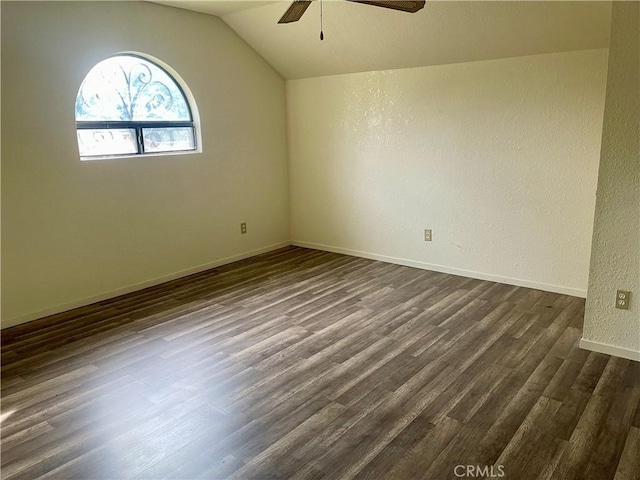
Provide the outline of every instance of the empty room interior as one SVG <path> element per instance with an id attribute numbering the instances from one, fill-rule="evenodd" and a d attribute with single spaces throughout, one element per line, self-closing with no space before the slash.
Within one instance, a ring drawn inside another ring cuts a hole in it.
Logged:
<path id="1" fill-rule="evenodd" d="M 393 479 L 640 480 L 640 1 L 407 1 L 401 0 L 60 1 L 1 1 L 1 299 L 2 305 L 1 472 L 3 480 L 58 479 Z"/>

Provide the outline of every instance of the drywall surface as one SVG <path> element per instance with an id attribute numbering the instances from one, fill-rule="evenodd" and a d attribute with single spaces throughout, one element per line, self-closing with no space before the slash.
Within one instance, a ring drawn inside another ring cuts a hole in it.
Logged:
<path id="1" fill-rule="evenodd" d="M 289 242 L 285 86 L 283 78 L 217 17 L 141 2 L 2 2 L 2 299 L 3 327 L 88 301 L 268 249 Z M 199 154 L 80 162 L 76 140 L 74 108 L 77 91 L 86 73 L 100 60 L 121 51 L 143 52 L 161 60 L 178 72 L 196 98 L 202 129 L 203 152 Z M 240 235 L 240 222 L 248 222 L 248 234 Z"/>
<path id="2" fill-rule="evenodd" d="M 583 339 L 588 342 L 587 349 L 605 345 L 628 351 L 617 353 L 640 361 L 640 2 L 614 2 L 613 7 L 601 157 L 600 162 L 589 283 Z M 616 289 L 632 291 L 629 310 L 614 309 Z"/>
<path id="3" fill-rule="evenodd" d="M 296 244 L 365 256 L 454 273 L 583 296 L 586 292 L 604 101 L 607 50 L 600 49 L 508 59 L 287 81 L 292 240 Z M 433 229 L 433 242 L 424 242 L 424 228 Z"/>

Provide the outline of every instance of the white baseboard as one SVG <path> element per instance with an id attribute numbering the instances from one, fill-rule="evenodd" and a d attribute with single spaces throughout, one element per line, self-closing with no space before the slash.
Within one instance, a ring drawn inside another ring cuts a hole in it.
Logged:
<path id="1" fill-rule="evenodd" d="M 126 294 L 210 269 L 282 248 L 290 245 L 371 259 L 396 264 L 490 281 L 520 286 L 585 298 L 587 291 L 578 289 L 546 284 L 519 279 L 499 276 L 407 259 L 376 254 L 326 245 L 299 241 L 285 241 L 208 263 L 143 282 L 131 285 L 118 289 L 63 304 L 47 309 L 8 319 L 3 319 L 1 329 L 7 328 L 80 307 Z M 601 351 L 594 348 L 584 347 L 596 351 Z M 602 351 L 602 352 L 617 355 L 608 351 Z M 631 354 L 639 355 L 631 350 Z M 637 358 L 618 355 L 627 358 Z"/>
<path id="2" fill-rule="evenodd" d="M 2 319 L 2 329 L 7 328 L 77 308 L 154 286 L 183 277 L 201 272 L 224 265 L 289 246 L 291 245 L 289 241 L 273 244 L 257 249 L 221 259 L 150 280 L 138 283 L 107 292 L 66 303 L 47 309 L 8 319 Z"/>
<path id="3" fill-rule="evenodd" d="M 583 338 L 580 341 L 580 348 L 587 350 L 593 351 L 631 360 L 640 361 L 640 352 L 604 343 L 587 340 Z"/>
<path id="4" fill-rule="evenodd" d="M 331 246 L 306 242 L 302 241 L 292 240 L 291 244 L 295 246 L 354 256 L 396 264 L 445 273 L 512 285 L 530 288 L 578 297 L 586 298 L 586 290 L 542 283 L 509 277 L 505 277 L 468 270 L 461 269 L 434 264 L 402 258 L 388 256 Z"/>

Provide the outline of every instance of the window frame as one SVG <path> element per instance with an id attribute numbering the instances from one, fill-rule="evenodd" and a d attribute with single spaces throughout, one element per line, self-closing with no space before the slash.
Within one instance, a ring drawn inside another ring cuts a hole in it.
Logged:
<path id="1" fill-rule="evenodd" d="M 190 120 L 152 120 L 140 121 L 130 120 L 126 121 L 116 120 L 102 120 L 76 121 L 76 131 L 81 130 L 102 129 L 106 130 L 129 129 L 135 130 L 137 153 L 80 155 L 80 160 L 91 160 L 111 158 L 121 158 L 128 157 L 169 155 L 189 153 L 196 153 L 201 152 L 198 141 L 198 131 L 194 117 L 192 105 L 192 96 L 187 94 L 177 73 L 172 73 L 157 60 L 138 53 L 120 52 L 107 57 L 93 66 L 97 65 L 108 58 L 121 57 L 134 57 L 150 63 L 164 72 L 173 82 L 184 99 Z M 144 145 L 144 136 L 143 129 L 162 128 L 191 128 L 193 137 L 193 148 L 180 150 L 170 150 L 146 152 Z M 77 97 L 89 72 L 85 76 L 79 88 Z"/>

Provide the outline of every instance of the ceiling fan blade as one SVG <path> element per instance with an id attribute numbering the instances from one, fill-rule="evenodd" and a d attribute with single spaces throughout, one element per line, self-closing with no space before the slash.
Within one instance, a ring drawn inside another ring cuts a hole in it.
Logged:
<path id="1" fill-rule="evenodd" d="M 355 0 L 349 0 L 347 1 L 375 6 L 406 12 L 410 13 L 414 13 L 425 7 L 425 0 Z"/>
<path id="2" fill-rule="evenodd" d="M 289 7 L 288 9 L 278 22 L 279 24 L 295 22 L 299 20 L 305 12 L 311 3 L 311 0 L 295 0 Z"/>

